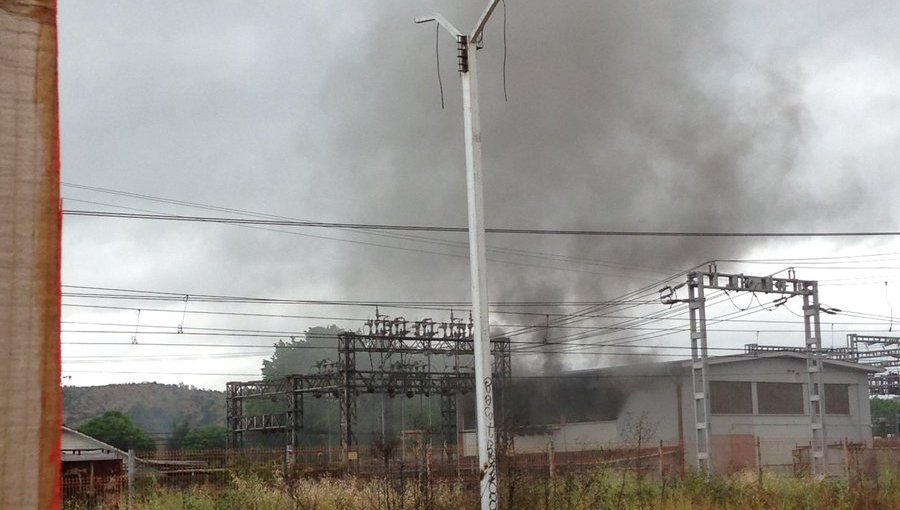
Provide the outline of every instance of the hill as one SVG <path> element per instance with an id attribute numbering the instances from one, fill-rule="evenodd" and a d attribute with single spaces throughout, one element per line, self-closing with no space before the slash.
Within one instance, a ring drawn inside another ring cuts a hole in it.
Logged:
<path id="1" fill-rule="evenodd" d="M 85 387 L 71 386 L 63 386 L 63 422 L 68 426 L 76 428 L 85 422 L 110 410 L 120 411 L 130 417 L 135 425 L 157 438 L 165 436 L 171 432 L 173 421 L 187 420 L 192 428 L 209 425 L 225 426 L 225 396 L 223 392 L 199 389 L 185 385 L 170 385 L 155 383 L 132 383 Z"/>

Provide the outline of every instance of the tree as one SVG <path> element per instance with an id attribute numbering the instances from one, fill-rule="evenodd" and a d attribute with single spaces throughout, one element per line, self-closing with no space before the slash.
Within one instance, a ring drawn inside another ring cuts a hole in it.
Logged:
<path id="1" fill-rule="evenodd" d="M 190 431 L 190 426 L 188 420 L 186 418 L 180 422 L 173 420 L 171 434 L 167 442 L 167 448 L 171 450 L 181 450 L 184 446 L 184 442 Z"/>
<path id="2" fill-rule="evenodd" d="M 337 360 L 338 342 L 338 335 L 345 331 L 334 324 L 327 327 L 313 327 L 306 330 L 303 340 L 297 340 L 293 338 L 288 342 L 281 340 L 273 346 L 275 350 L 271 358 L 263 361 L 261 373 L 267 379 L 296 374 L 307 374 L 313 371 L 319 362 L 325 359 Z"/>
<path id="3" fill-rule="evenodd" d="M 346 331 L 335 325 L 324 327 L 311 327 L 305 331 L 302 339 L 291 338 L 289 341 L 281 340 L 274 345 L 274 351 L 270 359 L 263 359 L 261 371 L 264 379 L 275 379 L 289 375 L 315 373 L 323 360 L 338 361 L 338 335 Z M 303 445 L 325 444 L 328 439 L 330 425 L 337 426 L 337 417 L 339 413 L 336 399 L 331 398 L 330 394 L 306 395 L 304 402 L 304 432 L 300 440 Z M 281 395 L 273 398 L 245 400 L 243 410 L 246 414 L 276 414 L 285 413 L 292 405 L 291 395 Z M 281 441 L 277 436 L 269 436 L 251 435 L 246 441 L 258 445 L 267 444 L 268 441 Z"/>
<path id="4" fill-rule="evenodd" d="M 873 427 L 873 434 L 878 436 L 885 437 L 889 434 L 896 435 L 900 432 L 900 399 L 895 397 L 887 398 L 879 396 L 870 397 L 871 420 Z"/>
<path id="5" fill-rule="evenodd" d="M 133 424 L 130 418 L 118 411 L 107 411 L 102 415 L 91 419 L 78 429 L 82 433 L 109 444 L 122 450 L 153 451 L 156 447 L 152 438 L 145 432 Z"/>
<path id="6" fill-rule="evenodd" d="M 190 430 L 184 440 L 183 444 L 183 448 L 187 450 L 200 450 L 223 449 L 226 447 L 226 436 L 227 432 L 224 427 L 216 426 L 205 426 Z"/>

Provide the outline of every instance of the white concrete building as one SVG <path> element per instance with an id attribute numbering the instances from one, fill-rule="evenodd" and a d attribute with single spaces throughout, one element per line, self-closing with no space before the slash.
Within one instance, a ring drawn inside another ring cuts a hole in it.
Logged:
<path id="1" fill-rule="evenodd" d="M 644 444 L 663 443 L 680 446 L 687 469 L 696 465 L 696 448 L 693 393 L 689 360 L 572 372 L 553 377 L 528 379 L 524 391 L 515 389 L 522 383 L 517 380 L 510 391 L 508 410 L 521 427 L 515 436 L 514 451 L 518 453 L 545 451 L 552 440 L 555 451 L 606 449 L 634 445 L 639 431 Z M 759 461 L 765 468 L 787 470 L 806 462 L 811 434 L 807 392 L 806 358 L 803 354 L 788 352 L 764 352 L 759 354 L 709 357 L 711 452 L 714 472 L 723 473 L 757 466 Z M 826 359 L 823 371 L 825 390 L 825 434 L 831 470 L 839 470 L 843 460 L 843 441 L 871 446 L 872 434 L 867 377 L 880 370 L 866 365 Z M 467 429 L 463 435 L 467 455 L 474 453 L 474 432 Z M 514 414 L 524 407 L 529 408 L 524 417 Z M 578 404 L 587 402 L 588 410 Z"/>

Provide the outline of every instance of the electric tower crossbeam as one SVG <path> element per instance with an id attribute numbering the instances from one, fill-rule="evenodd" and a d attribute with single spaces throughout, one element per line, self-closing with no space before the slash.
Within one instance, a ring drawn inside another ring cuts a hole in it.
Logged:
<path id="1" fill-rule="evenodd" d="M 854 355 L 853 360 L 861 363 L 880 368 L 891 368 L 900 367 L 900 337 L 892 336 L 857 334 L 847 334 L 848 347 Z M 900 394 L 900 376 L 895 372 L 890 372 L 883 374 L 874 374 L 869 377 L 869 388 L 871 394 Z M 869 349 L 870 346 L 880 346 L 882 349 Z"/>
<path id="2" fill-rule="evenodd" d="M 810 471 L 813 476 L 824 476 L 827 471 L 824 388 L 822 373 L 824 355 L 821 344 L 820 310 L 817 281 L 795 279 L 791 270 L 788 278 L 778 278 L 771 276 L 760 277 L 718 272 L 715 264 L 711 264 L 707 272 L 692 272 L 687 275 L 688 303 L 690 319 L 691 354 L 691 372 L 695 420 L 696 460 L 698 469 L 710 476 L 712 464 L 711 437 L 711 419 L 708 371 L 708 341 L 706 325 L 706 289 L 730 292 L 737 291 L 781 294 L 784 298 L 798 296 L 803 297 L 803 313 L 805 344 L 802 350 L 806 355 L 808 399 L 810 418 Z M 672 304 L 685 301 L 674 298 L 675 288 L 667 287 L 660 290 L 663 304 Z"/>

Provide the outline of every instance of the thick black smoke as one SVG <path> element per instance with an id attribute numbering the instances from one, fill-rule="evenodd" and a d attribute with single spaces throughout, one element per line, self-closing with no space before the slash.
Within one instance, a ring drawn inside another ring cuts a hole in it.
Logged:
<path id="1" fill-rule="evenodd" d="M 508 103 L 502 96 L 503 12 L 494 14 L 479 57 L 487 226 L 554 228 L 721 231 L 846 229 L 884 213 L 882 206 L 864 201 L 865 188 L 859 174 L 834 168 L 825 173 L 804 166 L 802 148 L 812 126 L 803 94 L 804 72 L 788 54 L 748 55 L 729 38 L 730 6 L 702 1 L 672 2 L 595 2 L 533 3 L 509 2 L 506 39 Z M 412 26 L 411 17 L 428 11 L 416 5 L 405 13 L 387 9 L 375 15 L 363 46 L 331 70 L 329 86 L 320 96 L 323 110 L 332 112 L 329 171 L 339 173 L 348 186 L 340 194 L 355 200 L 337 200 L 335 216 L 424 224 L 465 224 L 462 124 L 453 40 L 441 33 L 439 42 L 446 110 L 441 111 L 435 75 L 434 26 Z M 759 240 L 539 237 L 494 235 L 487 240 L 492 245 L 675 271 L 715 258 L 739 257 Z M 664 273 L 633 273 L 622 267 L 595 267 L 587 274 L 492 262 L 490 266 L 490 299 L 516 301 L 602 300 L 641 286 Z M 404 298 L 468 295 L 466 258 L 388 255 L 384 251 L 360 249 L 347 264 L 342 280 L 350 295 L 376 289 L 403 289 Z M 464 6 L 438 7 L 461 28 L 471 24 L 484 2 L 469 2 Z M 498 323 L 542 323 L 540 318 L 498 314 Z M 542 362 L 544 372 L 558 371 L 563 362 L 549 356 Z M 546 264 L 506 254 L 489 254 L 509 261 Z M 528 339 L 541 340 L 540 331 Z"/>

